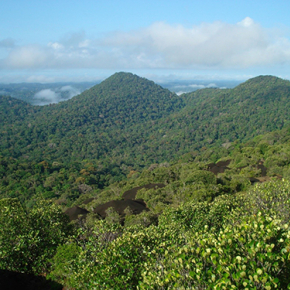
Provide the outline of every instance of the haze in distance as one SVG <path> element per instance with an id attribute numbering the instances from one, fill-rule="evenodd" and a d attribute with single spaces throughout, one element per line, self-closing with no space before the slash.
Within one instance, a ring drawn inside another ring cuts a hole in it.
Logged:
<path id="1" fill-rule="evenodd" d="M 270 1 L 207 1 L 135 1 L 130 0 L 118 1 L 53 1 L 47 2 L 31 1 L 21 2 L 16 0 L 6 1 L 1 0 L 0 69 L 0 83 L 19 83 L 92 82 L 96 84 L 118 71 L 128 71 L 160 83 L 179 81 L 205 80 L 206 84 L 193 82 L 189 85 L 206 86 L 214 84 L 216 80 L 233 80 L 241 82 L 258 75 L 275 75 L 289 80 L 290 46 L 290 21 L 288 15 L 290 3 L 282 0 Z"/>

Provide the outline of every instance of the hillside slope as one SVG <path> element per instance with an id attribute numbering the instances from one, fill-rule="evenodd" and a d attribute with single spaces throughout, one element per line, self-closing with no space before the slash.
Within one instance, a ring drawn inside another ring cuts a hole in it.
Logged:
<path id="1" fill-rule="evenodd" d="M 5 128 L 0 146 L 3 155 L 17 157 L 24 155 L 31 160 L 60 160 L 64 162 L 78 161 L 86 158 L 95 159 L 104 156 L 118 146 L 131 148 L 136 143 L 143 142 L 142 133 L 139 126 L 149 122 L 150 127 L 155 121 L 168 115 L 184 107 L 183 99 L 152 82 L 129 73 L 117 73 L 101 83 L 68 101 L 53 105 L 39 107 L 31 114 L 27 114 L 20 125 L 12 124 L 12 118 Z M 0 110 L 7 110 L 7 106 Z"/>
<path id="2" fill-rule="evenodd" d="M 7 97 L 1 98 L 0 205 L 0 280 L 6 284 L 7 276 L 22 273 L 29 285 L 36 285 L 36 278 L 24 274 L 40 275 L 61 283 L 65 288 L 82 289 L 231 289 L 290 289 L 290 233 L 289 229 L 290 213 L 290 130 L 288 113 L 289 105 L 289 82 L 269 76 L 252 79 L 231 90 L 204 90 L 179 97 L 148 81 L 132 75 L 121 73 L 68 102 L 42 108 L 30 106 Z M 172 163 L 153 164 L 138 172 L 133 168 L 155 161 L 159 162 L 166 158 Z M 270 131 L 275 127 L 283 129 L 264 134 L 242 143 L 258 132 Z M 126 173 L 128 177 L 119 182 L 115 181 Z M 68 218 L 75 221 L 70 225 Z"/>
<path id="3" fill-rule="evenodd" d="M 232 142 L 236 140 L 247 140 L 257 135 L 286 127 L 290 125 L 290 120 L 288 112 L 290 108 L 290 82 L 271 76 L 261 76 L 250 80 L 240 85 L 233 89 L 205 89 L 182 95 L 186 100 L 186 107 L 182 110 L 169 118 L 163 120 L 159 125 L 167 136 L 169 147 L 186 153 L 189 147 L 193 150 L 203 147 L 220 146 L 224 143 Z"/>
<path id="4" fill-rule="evenodd" d="M 290 118 L 288 112 L 290 108 L 290 82 L 271 76 L 262 76 L 254 78 L 232 89 L 204 89 L 191 93 L 178 96 L 148 80 L 129 73 L 116 73 L 100 84 L 67 101 L 54 105 L 39 107 L 32 107 L 23 103 L 24 111 L 20 113 L 15 112 L 15 108 L 6 106 L 0 110 L 11 110 L 6 115 L 0 142 L 0 152 L 4 156 L 27 159 L 36 162 L 46 161 L 51 162 L 55 161 L 64 163 L 79 162 L 86 159 L 95 160 L 97 167 L 102 169 L 115 168 L 127 175 L 132 169 L 139 169 L 148 165 L 176 159 L 186 153 L 207 148 L 220 148 L 223 143 L 226 147 L 236 140 L 244 141 L 257 135 L 290 126 Z M 13 122 L 15 113 L 21 122 Z"/>

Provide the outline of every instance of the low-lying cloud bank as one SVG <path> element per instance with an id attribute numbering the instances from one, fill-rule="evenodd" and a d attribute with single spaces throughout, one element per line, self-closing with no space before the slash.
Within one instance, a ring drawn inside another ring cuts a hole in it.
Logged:
<path id="1" fill-rule="evenodd" d="M 162 22 L 157 22 L 148 27 L 134 31 L 126 32 L 119 31 L 98 39 L 87 39 L 85 32 L 76 33 L 62 40 L 48 43 L 46 46 L 36 45 L 17 46 L 12 39 L 0 39 L 1 49 L 6 51 L 0 62 L 0 69 L 73 69 L 84 68 L 117 69 L 215 69 L 248 68 L 266 66 L 273 66 L 289 64 L 290 60 L 290 40 L 278 30 L 265 28 L 247 16 L 244 20 L 235 24 L 230 24 L 222 22 L 204 23 L 189 28 L 182 25 L 172 25 Z"/>
<path id="2" fill-rule="evenodd" d="M 44 89 L 38 92 L 34 95 L 33 102 L 34 105 L 44 105 L 56 103 L 67 100 L 81 93 L 80 90 L 77 89 L 69 85 L 67 85 L 55 90 L 49 89 Z"/>
<path id="3" fill-rule="evenodd" d="M 186 93 L 188 92 L 197 90 L 207 88 L 215 88 L 219 87 L 214 83 L 211 83 L 209 84 L 194 84 L 182 85 L 178 85 L 174 87 L 174 91 L 175 91 L 177 95 L 182 95 L 180 94 Z"/>

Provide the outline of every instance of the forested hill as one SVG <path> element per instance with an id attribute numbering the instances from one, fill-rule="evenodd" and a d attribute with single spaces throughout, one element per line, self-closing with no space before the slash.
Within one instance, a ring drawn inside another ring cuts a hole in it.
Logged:
<path id="1" fill-rule="evenodd" d="M 260 76 L 249 80 L 233 89 L 205 89 L 183 95 L 186 100 L 186 107 L 175 115 L 177 122 L 173 120 L 164 122 L 164 130 L 177 130 L 182 126 L 184 134 L 182 139 L 191 141 L 182 144 L 193 144 L 196 149 L 203 146 L 207 147 L 213 144 L 217 145 L 238 140 L 245 140 L 261 134 L 285 127 L 290 126 L 290 120 L 288 112 L 290 107 L 290 82 L 285 80 L 270 76 Z M 175 138 L 169 134 L 168 134 L 168 138 Z"/>
<path id="2" fill-rule="evenodd" d="M 27 160 L 37 163 L 44 161 L 50 163 L 56 162 L 68 165 L 75 164 L 87 159 L 94 160 L 96 168 L 108 176 L 108 172 L 117 179 L 128 174 L 133 169 L 138 169 L 151 164 L 178 159 L 183 154 L 210 147 L 220 148 L 227 147 L 236 140 L 246 140 L 254 136 L 285 127 L 290 125 L 289 109 L 290 82 L 271 76 L 261 76 L 250 80 L 232 89 L 205 89 L 179 96 L 148 80 L 129 73 L 120 72 L 115 74 L 104 81 L 70 100 L 57 104 L 40 107 L 33 107 L 23 102 L 6 97 L 0 97 L 1 127 L 0 152 L 1 156 Z"/>
<path id="3" fill-rule="evenodd" d="M 157 120 L 167 116 L 171 113 L 180 110 L 184 105 L 182 98 L 148 80 L 129 73 L 117 73 L 101 83 L 68 101 L 57 104 L 40 107 L 33 107 L 23 103 L 23 109 L 19 111 L 19 105 L 15 106 L 15 102 L 20 103 L 20 101 L 10 102 L 5 102 L 1 109 L 5 114 L 6 124 L 2 128 L 1 148 L 2 154 L 17 157 L 24 155 L 30 159 L 40 161 L 44 159 L 52 160 L 61 159 L 66 162 L 81 160 L 85 158 L 95 159 L 109 152 L 120 144 L 130 143 L 130 147 L 136 143 L 138 138 L 132 138 L 132 131 L 137 130 L 142 133 L 138 125 L 150 122 L 151 126 Z M 20 116 L 22 123 L 16 126 L 11 123 L 15 118 L 15 114 Z M 31 112 L 28 113 L 26 107 L 29 107 Z M 11 115 L 10 122 L 6 119 Z"/>
<path id="4" fill-rule="evenodd" d="M 37 107 L 33 107 L 33 106 L 21 100 L 9 97 L 10 96 L 0 96 L 0 123 L 2 127 L 7 124 L 9 124 L 16 123 L 20 121 L 24 121 L 30 114 L 34 114 L 38 109 Z"/>
<path id="5" fill-rule="evenodd" d="M 97 123 L 106 124 L 106 127 L 116 125 L 120 128 L 127 126 L 152 120 L 156 120 L 166 116 L 178 110 L 184 106 L 183 100 L 175 94 L 148 80 L 129 73 L 120 72 L 113 75 L 101 83 L 84 92 L 80 95 L 64 103 L 60 104 L 60 108 L 66 108 L 71 114 L 75 115 L 75 109 L 78 108 L 77 117 L 81 119 L 83 115 L 95 118 Z"/>
<path id="6" fill-rule="evenodd" d="M 68 101 L 49 106 L 35 107 L 9 97 L 0 97 L 0 273 L 1 287 L 21 280 L 15 288 L 30 288 L 38 281 L 29 274 L 40 275 L 63 285 L 53 285 L 49 289 L 215 289 L 290 289 L 290 181 L 290 115 L 290 82 L 269 76 L 263 76 L 252 79 L 232 89 L 206 89 L 179 96 L 147 80 L 128 73 L 117 73 L 102 83 Z M 38 289 L 47 289 L 39 285 Z"/>

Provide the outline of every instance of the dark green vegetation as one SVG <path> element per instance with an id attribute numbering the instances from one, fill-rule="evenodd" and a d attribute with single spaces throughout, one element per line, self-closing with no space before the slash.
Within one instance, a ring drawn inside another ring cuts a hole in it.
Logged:
<path id="1" fill-rule="evenodd" d="M 0 117 L 1 127 L 0 149 L 3 166 L 1 172 L 2 183 L 1 190 L 4 195 L 30 200 L 35 194 L 47 197 L 58 197 L 69 202 L 74 200 L 83 192 L 79 187 L 80 183 L 87 185 L 86 190 L 103 188 L 108 185 L 123 179 L 132 171 L 140 171 L 151 164 L 176 161 L 187 153 L 194 157 L 199 150 L 213 150 L 211 161 L 217 161 L 221 156 L 219 152 L 227 152 L 227 148 L 234 142 L 249 140 L 256 135 L 289 126 L 289 115 L 290 103 L 288 99 L 290 88 L 289 81 L 269 76 L 263 76 L 252 79 L 232 89 L 206 89 L 178 96 L 146 79 L 127 73 L 117 73 L 101 83 L 68 101 L 48 106 L 36 107 L 8 97 L 0 97 L 1 113 Z"/>
<path id="2" fill-rule="evenodd" d="M 57 105 L 35 107 L 8 97 L 1 97 L 1 109 L 0 206 L 0 269 L 38 275 L 42 274 L 72 289 L 288 289 L 290 284 L 290 234 L 289 230 L 290 206 L 290 120 L 287 113 L 290 106 L 290 82 L 268 76 L 254 78 L 232 89 L 206 89 L 178 96 L 145 79 L 126 73 L 118 73 L 77 97 Z M 73 222 L 69 224 L 65 209 Z"/>

